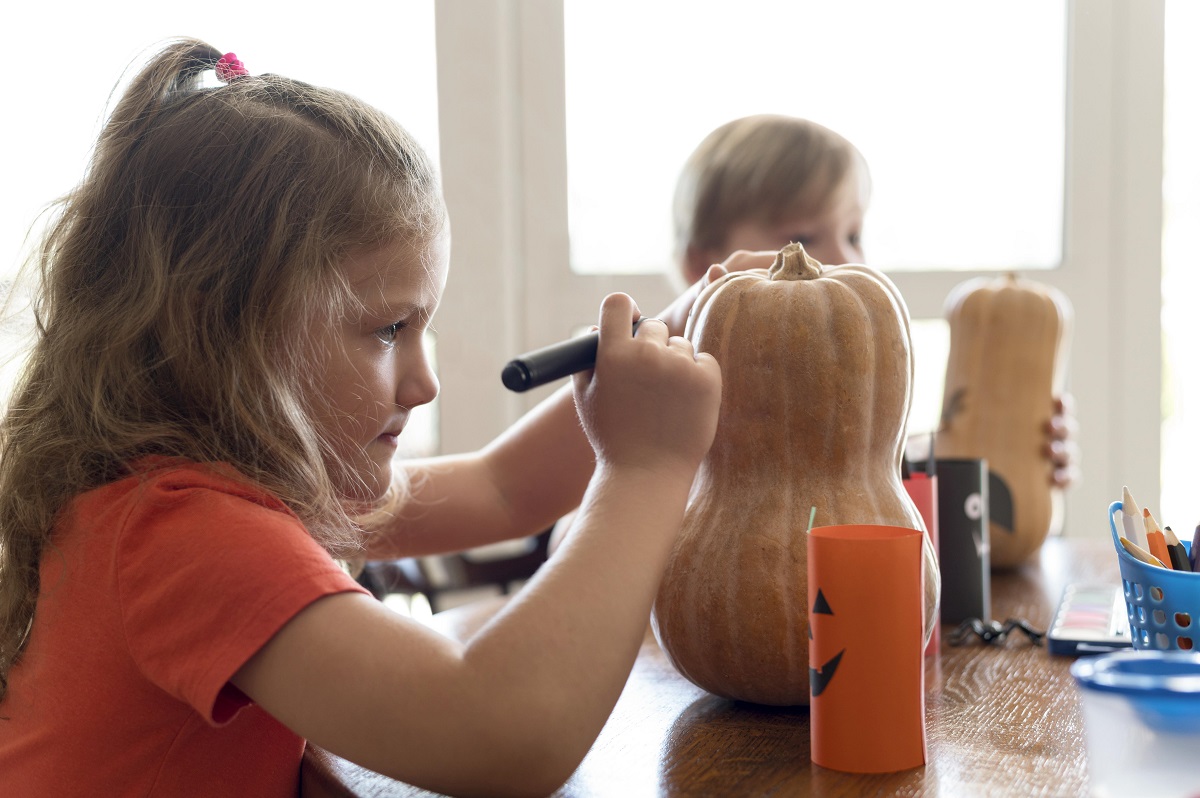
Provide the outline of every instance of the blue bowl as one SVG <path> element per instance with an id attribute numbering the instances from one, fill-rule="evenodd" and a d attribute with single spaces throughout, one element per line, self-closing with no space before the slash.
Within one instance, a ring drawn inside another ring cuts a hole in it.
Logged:
<path id="1" fill-rule="evenodd" d="M 1147 726 L 1159 732 L 1184 735 L 1200 735 L 1200 652 L 1142 650 L 1121 652 L 1077 660 L 1070 668 L 1071 674 L 1082 689 L 1123 697 Z"/>

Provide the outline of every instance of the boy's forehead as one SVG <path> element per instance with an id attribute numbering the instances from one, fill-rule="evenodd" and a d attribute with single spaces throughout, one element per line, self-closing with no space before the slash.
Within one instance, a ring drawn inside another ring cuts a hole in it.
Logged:
<path id="1" fill-rule="evenodd" d="M 856 169 L 851 169 L 844 173 L 840 180 L 821 186 L 819 190 L 815 187 L 797 193 L 792 204 L 775 215 L 775 221 L 790 217 L 801 216 L 821 217 L 830 214 L 863 213 L 869 196 L 869 183 L 864 181 Z"/>

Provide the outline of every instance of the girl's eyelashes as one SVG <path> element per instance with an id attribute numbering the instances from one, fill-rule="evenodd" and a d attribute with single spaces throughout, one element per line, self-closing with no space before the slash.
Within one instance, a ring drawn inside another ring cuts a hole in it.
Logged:
<path id="1" fill-rule="evenodd" d="M 391 346 L 395 344 L 401 334 L 411 330 L 416 333 L 416 338 L 420 340 L 424 332 L 430 329 L 430 314 L 421 309 L 417 309 L 398 320 L 385 326 L 373 329 L 371 334 L 387 346 Z"/>
<path id="2" fill-rule="evenodd" d="M 378 329 L 374 333 L 382 342 L 388 345 L 394 344 L 399 331 L 407 328 L 407 322 L 399 321 Z"/>

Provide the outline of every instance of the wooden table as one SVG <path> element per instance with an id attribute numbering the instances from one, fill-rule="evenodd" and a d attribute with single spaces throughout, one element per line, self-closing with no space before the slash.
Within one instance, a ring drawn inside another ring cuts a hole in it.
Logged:
<path id="1" fill-rule="evenodd" d="M 1088 773 L 1078 692 L 1068 670 L 1074 659 L 1054 656 L 1013 633 L 1003 646 L 976 644 L 957 648 L 947 645 L 949 626 L 943 627 L 940 653 L 926 658 L 926 723 L 929 760 L 925 767 L 888 775 L 852 775 L 825 769 L 811 764 L 808 711 L 753 707 L 713 697 L 677 674 L 648 634 L 626 687 L 609 720 L 585 760 L 557 796 L 636 798 L 643 796 L 1053 796 L 1057 798 L 1087 795 Z M 1037 557 L 1016 571 L 991 576 L 994 618 L 1023 617 L 1040 629 L 1047 628 L 1065 585 L 1071 581 L 1119 582 L 1117 559 L 1110 542 L 1050 539 Z M 433 794 L 371 772 L 311 747 L 304 760 L 302 795 L 345 798 L 426 797 Z M 450 635 L 465 635 L 491 617 L 502 604 L 501 598 L 435 615 L 437 626 Z"/>

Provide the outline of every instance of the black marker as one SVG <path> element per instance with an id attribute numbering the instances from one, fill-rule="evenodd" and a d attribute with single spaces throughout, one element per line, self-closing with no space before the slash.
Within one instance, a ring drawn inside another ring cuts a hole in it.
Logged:
<path id="1" fill-rule="evenodd" d="M 589 333 L 538 349 L 520 356 L 506 364 L 501 375 L 503 384 L 512 391 L 523 392 L 567 376 L 594 367 L 598 345 L 598 332 L 594 331 Z M 635 332 L 643 319 L 639 319 L 632 325 Z"/>

